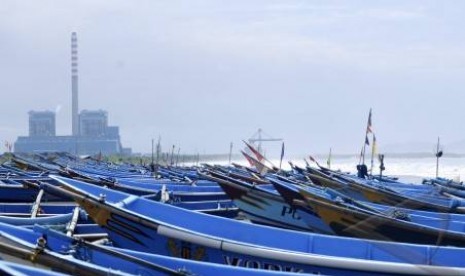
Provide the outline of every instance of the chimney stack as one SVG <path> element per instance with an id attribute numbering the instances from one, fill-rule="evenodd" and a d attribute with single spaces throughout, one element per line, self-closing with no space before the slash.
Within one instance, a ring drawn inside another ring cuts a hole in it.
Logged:
<path id="1" fill-rule="evenodd" d="M 78 111 L 79 113 L 78 104 L 78 54 L 77 33 L 73 32 L 71 36 L 71 71 L 72 93 L 72 136 L 79 136 L 79 124 Z"/>

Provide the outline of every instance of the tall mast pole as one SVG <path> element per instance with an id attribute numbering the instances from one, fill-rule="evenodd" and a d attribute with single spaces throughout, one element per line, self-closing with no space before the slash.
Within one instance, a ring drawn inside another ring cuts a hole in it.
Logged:
<path id="1" fill-rule="evenodd" d="M 371 118 L 372 110 L 370 107 L 369 115 L 367 123 L 366 131 L 364 141 L 362 150 L 361 155 L 361 164 L 365 164 L 365 159 L 366 147 L 368 140 L 368 133 L 371 132 L 372 132 L 371 127 Z"/>
<path id="2" fill-rule="evenodd" d="M 159 165 L 161 150 L 161 136 L 159 136 L 156 148 L 156 164 Z"/>
<path id="3" fill-rule="evenodd" d="M 436 178 L 438 178 L 439 168 L 439 159 L 442 155 L 442 152 L 440 152 L 440 138 L 438 137 L 436 153 Z"/>
<path id="4" fill-rule="evenodd" d="M 178 167 L 178 163 L 180 154 L 180 146 L 178 146 L 177 156 L 176 159 L 175 166 Z"/>
<path id="5" fill-rule="evenodd" d="M 151 164 L 154 165 L 154 140 L 152 137 L 151 142 Z"/>
<path id="6" fill-rule="evenodd" d="M 174 153 L 175 145 L 173 145 L 172 148 L 170 161 L 170 165 L 173 166 L 173 161 L 174 163 L 173 157 L 174 159 Z"/>
<path id="7" fill-rule="evenodd" d="M 377 140 L 376 142 L 376 137 L 373 133 L 372 145 L 371 160 L 370 175 L 373 175 L 374 161 L 374 159 L 376 151 L 376 146 Z"/>
<path id="8" fill-rule="evenodd" d="M 230 143 L 229 159 L 229 163 L 228 163 L 230 166 L 231 162 L 232 154 L 233 146 L 233 142 Z"/>

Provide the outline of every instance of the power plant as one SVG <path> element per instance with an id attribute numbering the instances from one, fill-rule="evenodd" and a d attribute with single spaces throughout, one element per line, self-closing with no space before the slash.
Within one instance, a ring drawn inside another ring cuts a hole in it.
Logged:
<path id="1" fill-rule="evenodd" d="M 19 136 L 14 145 L 14 151 L 24 153 L 37 152 L 64 151 L 76 154 L 81 154 L 88 155 L 100 153 L 105 154 L 131 154 L 131 149 L 122 147 L 119 132 L 119 126 L 108 126 L 108 113 L 103 110 L 85 110 L 79 111 L 79 87 L 78 83 L 79 79 L 78 70 L 78 43 L 77 32 L 71 33 L 71 121 L 71 135 L 60 136 L 56 135 L 56 113 L 51 111 L 29 111 L 29 136 Z"/>

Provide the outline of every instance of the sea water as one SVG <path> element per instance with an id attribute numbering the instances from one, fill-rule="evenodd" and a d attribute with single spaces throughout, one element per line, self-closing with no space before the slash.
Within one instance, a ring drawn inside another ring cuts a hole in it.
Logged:
<path id="1" fill-rule="evenodd" d="M 425 178 L 433 178 L 436 174 L 436 159 L 434 156 L 431 158 L 395 157 L 391 158 L 386 157 L 384 161 L 385 169 L 382 175 L 396 176 L 402 180 L 415 183 L 419 183 Z M 440 177 L 448 178 L 457 181 L 465 180 L 465 157 L 442 157 L 439 161 L 438 173 Z M 335 157 L 331 159 L 331 169 L 355 173 L 356 171 L 356 166 L 359 162 L 359 158 L 355 157 Z M 292 158 L 283 160 L 282 169 L 290 169 L 289 161 L 298 166 L 305 167 L 305 161 L 301 158 Z M 379 162 L 375 159 L 373 166 L 373 174 L 379 175 Z M 247 167 L 249 165 L 245 159 L 238 159 L 231 161 Z M 316 158 L 320 165 L 327 167 L 327 160 L 320 159 Z M 207 163 L 224 165 L 228 164 L 228 161 L 222 161 L 208 162 Z M 276 159 L 269 160 L 278 168 L 280 161 Z M 366 163 L 370 171 L 371 165 L 371 160 L 367 159 Z M 307 160 L 312 166 L 316 166 L 316 164 Z"/>

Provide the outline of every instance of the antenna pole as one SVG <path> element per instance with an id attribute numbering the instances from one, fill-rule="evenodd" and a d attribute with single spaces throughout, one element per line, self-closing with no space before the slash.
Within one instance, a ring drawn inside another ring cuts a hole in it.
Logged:
<path id="1" fill-rule="evenodd" d="M 438 137 L 437 147 L 436 152 L 436 178 L 438 178 L 439 168 L 439 158 L 441 157 L 442 153 L 440 155 L 440 149 L 439 151 L 440 145 L 440 138 Z"/>

